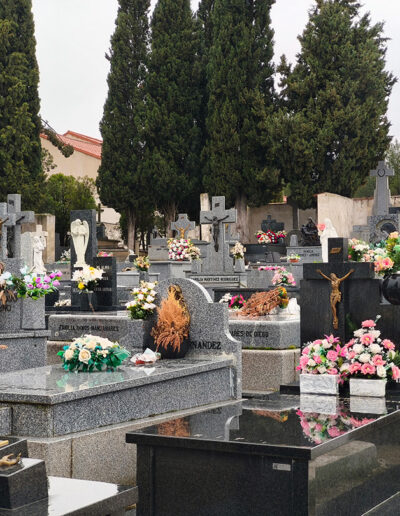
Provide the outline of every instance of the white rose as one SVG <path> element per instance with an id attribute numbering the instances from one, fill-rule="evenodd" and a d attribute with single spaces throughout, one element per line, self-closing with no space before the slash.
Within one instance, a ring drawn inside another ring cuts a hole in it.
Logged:
<path id="1" fill-rule="evenodd" d="M 316 365 L 316 363 L 313 359 L 309 359 L 308 363 L 306 364 L 311 367 L 312 367 Z"/>
<path id="2" fill-rule="evenodd" d="M 386 370 L 384 366 L 378 366 L 376 372 L 377 370 L 377 375 L 382 378 L 385 378 L 386 376 Z"/>
<path id="3" fill-rule="evenodd" d="M 360 362 L 364 363 L 368 363 L 371 357 L 372 356 L 368 353 L 362 353 L 359 357 Z"/>
<path id="4" fill-rule="evenodd" d="M 79 361 L 85 363 L 86 365 L 91 358 L 91 353 L 90 351 L 86 349 L 82 349 L 79 354 Z"/>
<path id="5" fill-rule="evenodd" d="M 341 372 L 346 371 L 349 369 L 349 364 L 347 363 L 343 363 L 341 367 L 340 366 L 340 370 Z"/>
<path id="6" fill-rule="evenodd" d="M 72 359 L 74 355 L 74 350 L 72 349 L 67 349 L 64 354 L 64 359 L 68 361 Z"/>
<path id="7" fill-rule="evenodd" d="M 153 300 L 154 302 L 154 297 L 150 295 L 147 296 L 147 300 L 150 304 Z"/>
<path id="8" fill-rule="evenodd" d="M 322 341 L 322 346 L 324 349 L 328 349 L 333 346 L 332 345 L 331 343 L 330 343 L 325 339 L 323 340 Z"/>
<path id="9" fill-rule="evenodd" d="M 396 353 L 394 350 L 389 350 L 387 354 L 388 358 L 391 360 L 395 357 Z"/>
<path id="10" fill-rule="evenodd" d="M 364 346 L 361 344 L 354 344 L 353 347 L 353 351 L 357 354 L 362 353 L 364 350 Z"/>
<path id="11" fill-rule="evenodd" d="M 372 330 L 372 328 L 369 332 L 369 334 L 373 336 L 374 340 L 378 339 L 380 337 L 381 333 L 379 330 Z"/>
<path id="12" fill-rule="evenodd" d="M 376 354 L 381 353 L 382 349 L 379 345 L 374 343 L 369 346 L 369 351 L 370 349 L 371 353 Z"/>
<path id="13" fill-rule="evenodd" d="M 362 336 L 364 334 L 365 330 L 361 328 L 361 329 L 358 330 L 354 332 L 354 336 L 358 338 Z"/>
<path id="14" fill-rule="evenodd" d="M 326 371 L 326 367 L 324 366 L 319 366 L 317 369 L 320 374 L 324 374 Z"/>

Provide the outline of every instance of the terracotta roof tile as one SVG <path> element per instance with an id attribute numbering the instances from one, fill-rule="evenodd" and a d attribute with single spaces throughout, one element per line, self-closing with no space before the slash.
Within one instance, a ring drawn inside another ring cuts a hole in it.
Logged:
<path id="1" fill-rule="evenodd" d="M 67 131 L 64 135 L 57 135 L 64 143 L 73 147 L 75 151 L 83 153 L 96 158 L 100 160 L 101 158 L 102 144 L 102 140 L 97 139 L 71 131 Z M 41 138 L 48 139 L 46 135 L 42 134 L 41 133 Z"/>

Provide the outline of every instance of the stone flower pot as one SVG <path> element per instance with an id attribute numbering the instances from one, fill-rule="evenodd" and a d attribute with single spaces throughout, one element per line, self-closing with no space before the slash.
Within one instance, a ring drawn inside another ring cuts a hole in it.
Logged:
<path id="1" fill-rule="evenodd" d="M 339 375 L 319 374 L 300 374 L 300 393 L 317 394 L 338 395 L 339 389 Z"/>
<path id="2" fill-rule="evenodd" d="M 350 378 L 350 396 L 375 397 L 384 397 L 386 393 L 386 387 L 387 379 L 372 379 L 354 378 Z"/>
<path id="3" fill-rule="evenodd" d="M 234 268 L 234 272 L 241 273 L 245 272 L 245 262 L 244 258 L 235 258 Z"/>

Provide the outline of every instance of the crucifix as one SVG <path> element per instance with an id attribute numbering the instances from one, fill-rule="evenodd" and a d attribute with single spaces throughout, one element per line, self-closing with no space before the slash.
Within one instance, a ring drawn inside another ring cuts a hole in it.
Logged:
<path id="1" fill-rule="evenodd" d="M 195 228 L 195 222 L 189 220 L 187 214 L 178 214 L 178 219 L 174 222 L 171 223 L 171 230 L 175 230 L 175 231 L 179 232 L 179 238 L 184 239 L 186 238 L 186 235 L 188 231 L 196 229 Z"/>
<path id="2" fill-rule="evenodd" d="M 354 262 L 348 262 L 348 239 L 342 238 L 328 238 L 328 263 L 307 263 L 303 265 L 303 279 L 301 283 L 301 342 L 304 343 L 322 338 L 326 335 L 332 334 L 340 339 L 343 344 L 352 338 L 352 323 L 359 325 L 358 314 L 362 312 L 368 314 L 364 319 L 373 318 L 376 313 L 369 313 L 368 302 L 364 298 L 364 290 L 374 279 L 374 272 L 373 267 L 370 263 Z"/>

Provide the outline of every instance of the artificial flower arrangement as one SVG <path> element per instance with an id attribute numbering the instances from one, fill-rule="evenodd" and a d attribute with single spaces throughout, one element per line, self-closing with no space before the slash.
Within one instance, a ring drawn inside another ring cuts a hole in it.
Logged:
<path id="1" fill-rule="evenodd" d="M 275 289 L 263 292 L 256 292 L 248 299 L 239 314 L 250 318 L 263 317 L 270 314 L 278 307 L 285 308 L 288 306 L 289 300 L 286 289 L 282 287 L 277 287 Z"/>
<path id="2" fill-rule="evenodd" d="M 13 275 L 9 272 L 3 272 L 0 276 L 0 298 L 3 305 L 6 304 L 7 300 L 11 300 L 15 292 L 18 298 L 29 298 L 36 300 L 50 293 L 57 291 L 60 284 L 59 279 L 62 275 L 62 271 L 55 271 L 43 276 L 37 275 L 26 267 L 24 267 L 20 270 L 22 277 Z"/>
<path id="3" fill-rule="evenodd" d="M 381 332 L 375 328 L 380 316 L 378 316 L 375 321 L 371 320 L 362 321 L 361 328 L 354 332 L 354 338 L 346 346 L 346 361 L 341 367 L 341 371 L 351 377 L 367 379 L 384 379 L 391 378 L 396 381 L 400 381 L 400 355 L 395 349 L 395 344 L 388 339 L 381 339 Z"/>
<path id="4" fill-rule="evenodd" d="M 108 253 L 104 251 L 100 251 L 97 253 L 97 257 L 113 257 L 113 253 Z"/>
<path id="5" fill-rule="evenodd" d="M 279 296 L 281 300 L 280 305 L 279 303 L 279 308 L 284 309 L 286 309 L 288 306 L 290 299 L 289 297 L 286 289 L 282 287 L 278 287 L 279 289 Z"/>
<path id="6" fill-rule="evenodd" d="M 201 256 L 201 252 L 199 248 L 190 243 L 190 245 L 186 252 L 186 254 L 189 258 L 191 262 L 192 261 L 200 260 Z"/>
<path id="7" fill-rule="evenodd" d="M 353 238 L 349 241 L 348 248 L 348 258 L 352 261 L 358 262 L 365 261 L 365 255 L 369 253 L 371 247 L 364 241 Z"/>
<path id="8" fill-rule="evenodd" d="M 78 269 L 73 273 L 72 280 L 77 282 L 79 284 L 77 286 L 80 292 L 93 292 L 99 280 L 101 280 L 104 273 L 104 270 L 99 267 L 86 266 L 81 269 Z"/>
<path id="9" fill-rule="evenodd" d="M 246 248 L 239 242 L 237 241 L 234 246 L 231 250 L 231 253 L 236 260 L 240 259 L 244 259 L 244 253 L 246 252 Z"/>
<path id="10" fill-rule="evenodd" d="M 170 238 L 167 243 L 168 247 L 168 256 L 170 260 L 178 261 L 187 260 L 189 259 L 189 250 L 193 245 L 190 239 L 176 239 Z"/>
<path id="11" fill-rule="evenodd" d="M 150 262 L 148 256 L 141 257 L 139 256 L 135 259 L 134 264 L 135 268 L 139 271 L 145 272 L 149 270 L 150 266 Z"/>
<path id="12" fill-rule="evenodd" d="M 286 235 L 287 235 L 286 231 L 282 231 L 274 232 L 270 230 L 265 231 L 267 232 L 259 231 L 256 234 L 256 236 L 259 244 L 269 244 L 267 243 L 277 244 L 280 239 L 285 239 Z"/>
<path id="13" fill-rule="evenodd" d="M 134 288 L 132 292 L 133 300 L 125 304 L 125 306 L 131 319 L 146 319 L 153 314 L 156 307 L 154 303 L 157 294 L 155 290 L 156 284 L 142 281 L 138 288 Z"/>
<path id="14" fill-rule="evenodd" d="M 295 368 L 303 374 L 320 374 L 341 375 L 341 381 L 346 374 L 345 369 L 342 368 L 347 352 L 347 347 L 341 345 L 338 338 L 331 335 L 326 337 L 323 339 L 318 339 L 312 342 L 308 342 L 302 351 L 299 367 Z"/>
<path id="15" fill-rule="evenodd" d="M 398 232 L 392 232 L 389 236 L 384 244 L 384 247 L 381 248 L 385 254 L 381 254 L 376 257 L 374 264 L 375 270 L 378 274 L 386 276 L 400 271 L 400 238 Z"/>
<path id="16" fill-rule="evenodd" d="M 304 434 L 310 441 L 316 444 L 320 444 L 334 438 L 344 434 L 351 430 L 358 428 L 374 421 L 374 418 L 358 418 L 352 415 L 347 407 L 342 402 L 339 406 L 336 414 L 323 414 L 312 412 L 305 412 L 298 409 L 296 413 L 299 417 L 301 426 Z"/>
<path id="17" fill-rule="evenodd" d="M 85 335 L 75 339 L 69 346 L 65 346 L 63 350 L 58 352 L 58 356 L 62 357 L 63 363 L 63 368 L 70 372 L 74 371 L 93 372 L 95 369 L 99 371 L 107 370 L 114 371 L 125 360 L 130 356 L 130 352 L 118 344 L 102 337 L 90 335 Z"/>
<path id="18" fill-rule="evenodd" d="M 293 274 L 287 271 L 285 267 L 281 266 L 262 266 L 257 269 L 260 271 L 276 271 L 272 279 L 272 285 L 282 285 L 295 286 L 296 284 Z"/>
<path id="19" fill-rule="evenodd" d="M 299 262 L 301 258 L 300 255 L 295 253 L 292 253 L 287 256 L 287 261 L 290 262 Z"/>
<path id="20" fill-rule="evenodd" d="M 66 249 L 68 250 L 64 250 L 61 256 L 59 261 L 62 262 L 70 262 L 71 260 L 71 253 L 70 249 Z"/>
<path id="21" fill-rule="evenodd" d="M 234 310 L 239 310 L 245 306 L 246 304 L 244 297 L 241 294 L 237 295 L 232 295 L 228 294 L 229 298 L 226 302 L 227 302 L 228 306 L 229 309 Z M 220 302 L 224 302 L 226 301 L 221 301 L 225 298 L 226 294 L 220 301 Z"/>

